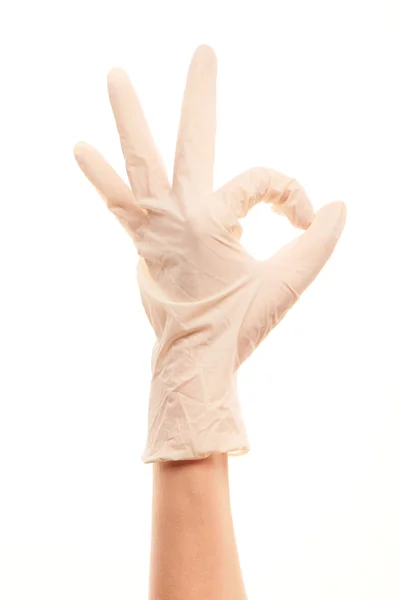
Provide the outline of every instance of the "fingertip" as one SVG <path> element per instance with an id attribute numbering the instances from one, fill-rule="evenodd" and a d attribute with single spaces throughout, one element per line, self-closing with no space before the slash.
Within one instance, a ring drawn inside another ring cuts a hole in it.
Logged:
<path id="1" fill-rule="evenodd" d="M 283 204 L 282 207 L 293 226 L 302 230 L 307 230 L 312 223 L 315 217 L 315 213 L 309 198 L 303 189 L 299 188 L 292 193 L 286 203 Z"/>
<path id="2" fill-rule="evenodd" d="M 74 155 L 77 160 L 82 157 L 82 156 L 88 148 L 89 146 L 90 145 L 83 141 L 78 141 L 73 147 L 73 151 Z"/>
<path id="3" fill-rule="evenodd" d="M 197 47 L 197 48 L 195 52 L 196 56 L 198 54 L 212 59 L 216 59 L 216 55 L 214 50 L 210 45 L 206 44 L 202 44 Z"/>
<path id="4" fill-rule="evenodd" d="M 108 71 L 107 78 L 107 84 L 109 89 L 113 87 L 119 83 L 119 82 L 128 80 L 129 79 L 127 74 L 122 68 L 118 67 L 113 67 Z"/>
<path id="5" fill-rule="evenodd" d="M 329 235 L 336 240 L 338 240 L 343 230 L 345 224 L 347 211 L 346 206 L 343 201 L 334 201 L 322 207 L 317 213 L 313 222 L 313 225 L 315 222 L 315 229 L 319 231 L 325 235 Z"/>
<path id="6" fill-rule="evenodd" d="M 207 44 L 203 44 L 198 46 L 194 53 L 193 57 L 193 61 L 198 62 L 209 67 L 216 69 L 217 67 L 217 59 L 216 54 L 212 47 Z"/>
<path id="7" fill-rule="evenodd" d="M 310 226 L 313 221 L 315 214 L 310 202 L 307 197 L 306 199 L 302 204 L 302 205 L 298 207 L 295 213 L 293 225 L 298 228 L 303 230 L 307 230 Z"/>
<path id="8" fill-rule="evenodd" d="M 346 204 L 342 201 L 335 201 L 330 204 L 332 204 L 336 206 L 338 211 L 340 214 L 341 218 L 345 220 L 347 215 L 347 209 Z"/>
<path id="9" fill-rule="evenodd" d="M 347 210 L 345 203 L 341 201 L 334 201 L 327 204 L 321 208 L 318 212 L 319 213 L 323 214 L 325 218 L 330 220 L 332 222 L 344 222 L 346 218 Z"/>

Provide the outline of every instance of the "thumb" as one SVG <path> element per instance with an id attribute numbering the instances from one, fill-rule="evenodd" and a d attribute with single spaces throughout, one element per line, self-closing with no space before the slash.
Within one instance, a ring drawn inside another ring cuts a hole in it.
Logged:
<path id="1" fill-rule="evenodd" d="M 280 290 L 286 289 L 296 299 L 311 284 L 330 257 L 342 233 L 346 218 L 346 205 L 338 200 L 327 205 L 318 211 L 308 229 L 295 240 L 280 250 L 267 262 L 268 270 L 272 267 L 282 284 Z"/>
<path id="2" fill-rule="evenodd" d="M 319 210 L 308 229 L 292 242 L 284 247 L 268 260 L 260 263 L 262 275 L 254 289 L 250 304 L 247 308 L 240 328 L 238 348 L 238 364 L 242 363 L 280 321 L 295 303 L 306 288 L 312 283 L 331 255 L 342 232 L 345 223 L 346 213 L 346 208 L 343 202 L 333 202 Z"/>

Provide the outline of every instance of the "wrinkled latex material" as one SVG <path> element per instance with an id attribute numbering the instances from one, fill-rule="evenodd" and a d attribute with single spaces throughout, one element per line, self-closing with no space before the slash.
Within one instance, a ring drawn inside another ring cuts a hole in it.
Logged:
<path id="1" fill-rule="evenodd" d="M 222 452 L 241 455 L 249 450 L 249 444 L 237 394 L 236 376 L 238 368 L 282 318 L 316 276 L 332 253 L 345 223 L 345 205 L 339 201 L 327 205 L 315 215 L 305 191 L 297 181 L 271 169 L 257 168 L 244 173 L 217 191 L 213 191 L 216 60 L 212 50 L 204 45 L 196 51 L 189 70 L 178 137 L 172 186 L 150 134 L 138 100 L 127 75 L 121 69 L 113 69 L 108 76 L 109 94 L 121 141 L 131 187 L 127 186 L 96 150 L 84 142 L 75 145 L 75 156 L 82 169 L 134 240 L 140 257 L 137 272 L 143 306 L 156 334 L 156 341 L 153 352 L 147 444 L 142 459 L 146 462 L 195 459 Z M 306 231 L 267 261 L 255 260 L 240 244 L 241 220 L 257 202 L 269 202 L 275 211 L 288 217 L 293 225 Z"/>

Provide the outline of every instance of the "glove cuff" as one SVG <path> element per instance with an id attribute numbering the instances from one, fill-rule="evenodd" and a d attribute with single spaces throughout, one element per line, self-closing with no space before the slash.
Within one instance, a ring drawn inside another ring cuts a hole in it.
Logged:
<path id="1" fill-rule="evenodd" d="M 143 463 L 200 459 L 215 453 L 227 453 L 233 455 L 240 455 L 248 452 L 250 448 L 241 412 L 237 391 L 236 372 L 227 377 L 223 373 L 217 379 L 214 372 L 209 382 L 207 377 L 187 377 L 185 381 L 173 384 L 164 371 L 153 378 L 150 392 L 148 432 L 146 447 L 142 457 Z"/>

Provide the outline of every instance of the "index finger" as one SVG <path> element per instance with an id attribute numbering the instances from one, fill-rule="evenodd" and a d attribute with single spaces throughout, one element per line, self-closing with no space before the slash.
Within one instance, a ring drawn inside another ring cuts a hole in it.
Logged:
<path id="1" fill-rule="evenodd" d="M 309 198 L 304 189 L 298 181 L 283 174 L 277 171 L 269 169 L 270 179 L 266 195 L 264 196 L 263 201 L 272 203 L 272 210 L 277 213 L 286 216 L 294 227 L 307 230 L 314 218 L 315 214 Z"/>

